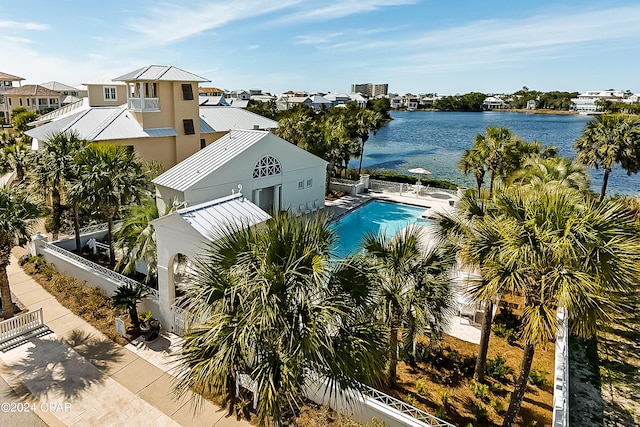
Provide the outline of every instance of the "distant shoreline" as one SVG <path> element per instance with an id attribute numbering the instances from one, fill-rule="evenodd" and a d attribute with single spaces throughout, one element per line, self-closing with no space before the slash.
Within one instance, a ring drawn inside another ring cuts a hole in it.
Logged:
<path id="1" fill-rule="evenodd" d="M 471 112 L 475 113 L 490 112 L 514 112 L 526 114 L 545 114 L 568 115 L 576 115 L 580 114 L 576 111 L 562 110 L 534 109 L 501 109 L 478 111 L 465 111 L 453 110 L 443 111 L 436 109 L 431 108 L 427 109 L 418 109 L 414 110 L 400 109 L 392 109 L 388 112 L 454 112 Z"/>

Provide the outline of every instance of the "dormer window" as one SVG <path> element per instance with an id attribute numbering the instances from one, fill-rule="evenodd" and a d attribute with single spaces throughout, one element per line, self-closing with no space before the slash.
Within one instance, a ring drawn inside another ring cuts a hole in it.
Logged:
<path id="1" fill-rule="evenodd" d="M 193 100 L 194 98 L 192 86 L 191 84 L 182 84 L 181 87 L 182 85 L 183 100 Z"/>

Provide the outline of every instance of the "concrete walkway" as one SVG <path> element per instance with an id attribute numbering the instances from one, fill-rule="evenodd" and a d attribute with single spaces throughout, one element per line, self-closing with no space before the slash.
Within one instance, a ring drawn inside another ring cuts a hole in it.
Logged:
<path id="1" fill-rule="evenodd" d="M 226 416 L 226 411 L 207 401 L 196 412 L 188 394 L 176 399 L 172 393 L 173 376 L 162 365 L 166 365 L 167 347 L 156 351 L 152 348 L 126 348 L 116 344 L 86 322 L 66 309 L 18 266 L 16 258 L 12 256 L 8 271 L 12 292 L 22 305 L 32 310 L 42 307 L 45 322 L 54 333 L 48 335 L 29 339 L 26 343 L 0 354 L 0 402 L 0 425 L 40 426 L 45 424 L 51 426 L 124 426 L 143 425 L 166 426 L 184 426 L 249 427 L 250 423 Z M 168 339 L 161 336 L 160 343 Z"/>

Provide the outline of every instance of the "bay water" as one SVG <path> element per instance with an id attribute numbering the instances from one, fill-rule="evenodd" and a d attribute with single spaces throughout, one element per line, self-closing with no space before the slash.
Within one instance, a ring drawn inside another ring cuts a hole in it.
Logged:
<path id="1" fill-rule="evenodd" d="M 465 176 L 460 172 L 457 164 L 465 150 L 471 147 L 477 134 L 484 134 L 488 126 L 506 126 L 519 137 L 527 141 L 539 140 L 543 145 L 555 145 L 559 151 L 559 155 L 574 159 L 576 154 L 572 143 L 582 135 L 586 124 L 594 117 L 578 115 L 544 114 L 532 114 L 513 112 L 429 112 L 416 111 L 412 112 L 391 112 L 392 120 L 369 139 L 365 146 L 365 155 L 363 161 L 363 168 L 392 170 L 409 176 L 408 169 L 422 167 L 432 172 L 431 178 L 448 180 L 462 186 L 476 187 L 473 175 Z M 606 194 L 637 195 L 640 191 L 640 174 L 627 175 L 620 167 L 616 167 L 610 175 Z M 592 190 L 599 192 L 602 181 L 603 171 L 589 168 Z M 355 158 L 350 166 L 358 166 Z M 484 179 L 488 184 L 488 176 Z"/>

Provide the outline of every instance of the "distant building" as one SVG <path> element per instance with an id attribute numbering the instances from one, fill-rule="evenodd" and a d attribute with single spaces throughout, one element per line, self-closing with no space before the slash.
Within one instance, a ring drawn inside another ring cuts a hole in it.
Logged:
<path id="1" fill-rule="evenodd" d="M 0 124 L 9 124 L 9 107 L 4 95 L 7 91 L 11 90 L 16 86 L 13 86 L 13 82 L 18 82 L 18 86 L 21 86 L 21 82 L 24 78 L 1 72 L 0 73 Z"/>
<path id="2" fill-rule="evenodd" d="M 74 87 L 55 81 L 44 83 L 40 85 L 44 87 L 60 93 L 65 96 L 62 100 L 62 106 L 67 105 L 75 102 L 80 100 L 80 99 L 88 96 L 88 91 L 85 89 L 81 89 Z"/>
<path id="3" fill-rule="evenodd" d="M 39 85 L 26 85 L 24 86 L 16 87 L 9 90 L 4 93 L 5 102 L 7 103 L 7 112 L 9 116 L 14 109 L 19 108 L 23 108 L 31 112 L 46 113 L 60 107 L 65 96 L 58 92 Z"/>
<path id="4" fill-rule="evenodd" d="M 625 98 L 625 92 L 617 90 L 597 90 L 595 91 L 588 91 L 581 94 L 576 98 L 572 98 L 573 108 L 581 114 L 588 114 L 598 112 L 598 106 L 596 105 L 596 101 L 603 100 L 607 100 L 613 102 L 623 102 Z"/>
<path id="5" fill-rule="evenodd" d="M 532 99 L 533 100 L 528 100 L 526 105 L 526 109 L 530 110 L 534 110 L 536 107 L 536 101 Z"/>
<path id="6" fill-rule="evenodd" d="M 388 84 L 379 84 L 366 83 L 362 84 L 351 84 L 351 92 L 356 93 L 361 93 L 361 94 L 371 98 L 374 97 L 388 94 Z"/>
<path id="7" fill-rule="evenodd" d="M 488 110 L 501 109 L 508 108 L 508 103 L 507 103 L 503 100 L 497 97 L 491 96 L 485 99 L 482 106 L 484 110 Z"/>

